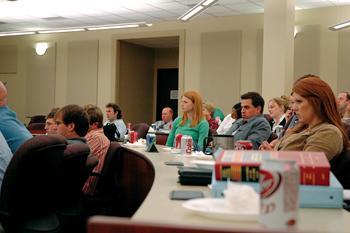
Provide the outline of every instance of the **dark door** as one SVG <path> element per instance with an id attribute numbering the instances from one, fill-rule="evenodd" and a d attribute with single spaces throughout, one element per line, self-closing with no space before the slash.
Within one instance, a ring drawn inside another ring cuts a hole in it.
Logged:
<path id="1" fill-rule="evenodd" d="M 178 101 L 176 93 L 177 93 L 178 89 L 178 68 L 174 68 L 170 69 L 158 69 L 157 72 L 157 101 L 156 114 L 157 112 L 156 118 L 157 120 L 161 120 L 161 112 L 164 107 L 170 107 L 173 109 L 174 113 L 174 120 L 177 116 L 178 112 Z"/>

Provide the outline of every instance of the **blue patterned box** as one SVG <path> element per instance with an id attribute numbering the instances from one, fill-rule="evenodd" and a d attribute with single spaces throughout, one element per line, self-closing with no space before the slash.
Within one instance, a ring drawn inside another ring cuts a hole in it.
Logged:
<path id="1" fill-rule="evenodd" d="M 307 208 L 343 208 L 343 187 L 331 172 L 330 179 L 330 186 L 324 186 L 304 185 L 300 185 L 299 193 L 299 197 L 300 207 Z M 216 181 L 213 174 L 212 181 L 212 197 L 223 197 L 223 192 L 227 186 L 227 182 L 223 181 Z M 252 185 L 257 192 L 259 188 L 259 183 L 241 182 L 245 184 Z"/>

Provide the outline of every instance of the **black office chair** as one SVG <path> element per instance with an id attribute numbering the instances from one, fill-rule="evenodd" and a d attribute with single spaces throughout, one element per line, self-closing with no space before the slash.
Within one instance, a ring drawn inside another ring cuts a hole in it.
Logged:
<path id="1" fill-rule="evenodd" d="M 149 129 L 149 125 L 145 123 L 138 123 L 134 125 L 131 128 L 131 130 L 137 132 L 138 134 L 138 140 L 139 138 L 143 138 L 145 139 Z"/>
<path id="2" fill-rule="evenodd" d="M 89 145 L 81 143 L 77 143 L 75 144 L 69 144 L 64 152 L 63 163 L 62 178 L 60 184 L 60 207 L 57 214 L 60 222 L 61 228 L 61 232 L 83 232 L 82 229 L 84 229 L 85 224 L 85 220 L 82 214 L 81 200 L 82 194 L 82 188 L 87 178 L 86 173 L 86 164 L 87 158 L 90 153 Z"/>
<path id="3" fill-rule="evenodd" d="M 344 149 L 342 153 L 334 157 L 330 160 L 331 170 L 336 177 L 342 185 L 344 189 L 350 189 L 350 152 L 348 149 Z"/>
<path id="4" fill-rule="evenodd" d="M 83 200 L 84 215 L 88 216 L 97 215 L 97 214 L 104 215 L 113 215 L 118 207 L 118 203 L 116 200 L 118 190 L 115 184 L 116 176 L 116 171 L 118 168 L 118 160 L 122 146 L 117 142 L 111 142 L 110 146 L 106 155 L 102 169 L 100 173 L 93 173 L 89 175 L 96 177 L 96 181 L 94 193 L 93 195 L 84 195 Z"/>
<path id="5" fill-rule="evenodd" d="M 116 181 L 117 188 L 118 212 L 114 214 L 117 216 L 131 217 L 136 211 L 140 206 L 146 197 L 152 186 L 155 176 L 155 170 L 153 165 L 151 161 L 143 154 L 128 148 L 123 147 L 120 155 L 118 161 L 118 167 L 116 171 Z"/>
<path id="6" fill-rule="evenodd" d="M 54 233 L 59 231 L 60 227 L 56 212 L 58 208 L 60 196 L 59 195 L 60 186 L 58 185 L 60 180 L 63 162 L 63 154 L 66 147 L 66 141 L 63 137 L 56 135 L 39 135 L 28 140 L 16 151 L 6 171 L 1 188 L 0 205 L 0 220 L 6 232 L 17 233 L 37 232 Z"/>
<path id="7" fill-rule="evenodd" d="M 273 233 L 290 233 L 296 231 L 290 230 L 286 230 L 280 229 L 276 230 L 266 229 L 243 228 L 235 227 L 236 228 L 224 227 L 218 228 L 214 226 L 209 227 L 207 226 L 185 225 L 160 223 L 160 222 L 156 220 L 153 222 L 145 222 L 134 220 L 132 220 L 129 218 L 111 217 L 103 216 L 95 216 L 90 218 L 88 222 L 88 233 L 154 233 Z"/>

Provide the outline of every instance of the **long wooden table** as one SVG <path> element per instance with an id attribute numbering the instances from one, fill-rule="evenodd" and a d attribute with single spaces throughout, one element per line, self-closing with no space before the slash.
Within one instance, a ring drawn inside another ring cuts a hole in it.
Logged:
<path id="1" fill-rule="evenodd" d="M 177 166 L 168 166 L 163 163 L 166 161 L 183 161 L 185 165 L 190 163 L 193 158 L 186 158 L 182 156 L 176 155 L 163 151 L 163 147 L 157 146 L 161 153 L 148 153 L 142 148 L 134 149 L 144 154 L 152 161 L 155 168 L 155 179 L 151 190 L 141 206 L 131 219 L 133 220 L 151 222 L 156 222 L 173 224 L 207 226 L 238 228 L 247 229 L 260 229 L 263 227 L 257 222 L 230 221 L 222 220 L 218 220 L 204 217 L 190 211 L 182 207 L 183 201 L 175 201 L 169 199 L 169 193 L 173 190 L 195 190 L 202 191 L 206 197 L 211 197 L 210 188 L 203 186 L 183 186 L 178 183 Z M 319 232 L 350 232 L 350 213 L 342 209 L 322 209 L 300 208 L 298 213 L 299 217 L 298 231 Z"/>

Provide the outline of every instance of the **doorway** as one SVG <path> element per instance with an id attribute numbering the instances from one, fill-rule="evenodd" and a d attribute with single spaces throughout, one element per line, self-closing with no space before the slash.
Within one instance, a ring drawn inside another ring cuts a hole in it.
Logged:
<path id="1" fill-rule="evenodd" d="M 178 105 L 177 92 L 179 85 L 179 36 L 173 36 L 170 37 L 127 39 L 118 40 L 117 68 L 118 72 L 117 79 L 118 104 L 122 107 L 124 121 L 135 123 L 143 122 L 150 124 L 161 118 L 161 111 L 163 107 L 170 106 L 174 111 L 176 117 Z"/>
<path id="2" fill-rule="evenodd" d="M 178 114 L 178 68 L 174 68 L 170 69 L 158 69 L 157 72 L 157 91 L 156 112 L 157 120 L 161 120 L 161 113 L 163 108 L 165 107 L 169 107 L 173 109 L 174 113 L 174 119 Z"/>

